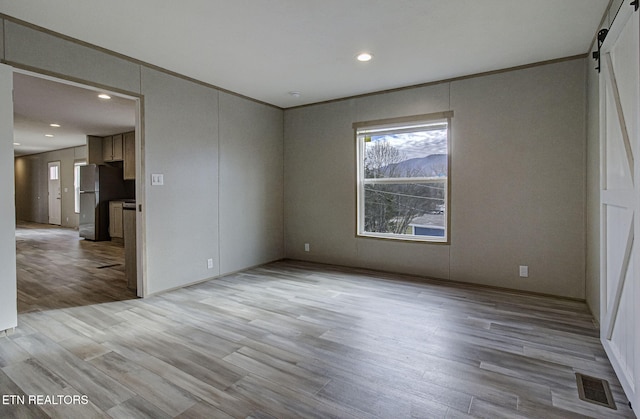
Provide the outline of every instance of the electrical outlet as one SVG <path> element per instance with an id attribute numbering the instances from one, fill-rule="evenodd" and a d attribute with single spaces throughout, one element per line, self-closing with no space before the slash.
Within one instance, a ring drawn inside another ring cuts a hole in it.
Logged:
<path id="1" fill-rule="evenodd" d="M 213 269 L 214 265 L 213 263 L 213 259 L 211 258 L 210 257 L 207 261 L 207 265 L 208 269 Z"/>
<path id="2" fill-rule="evenodd" d="M 304 250 L 305 252 L 309 252 L 310 250 L 310 245 L 309 243 L 305 243 L 304 246 Z"/>
<path id="3" fill-rule="evenodd" d="M 523 278 L 527 278 L 529 276 L 528 267 L 529 266 L 524 265 L 520 265 L 519 268 L 519 276 Z"/>

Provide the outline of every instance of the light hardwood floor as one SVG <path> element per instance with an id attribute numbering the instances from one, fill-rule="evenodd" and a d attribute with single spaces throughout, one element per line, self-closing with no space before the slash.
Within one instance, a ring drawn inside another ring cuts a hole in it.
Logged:
<path id="1" fill-rule="evenodd" d="M 136 298 L 135 293 L 127 288 L 124 273 L 124 249 L 123 244 L 109 241 L 97 242 L 81 240 L 77 230 L 33 223 L 19 222 L 16 231 L 17 272 L 18 280 L 18 313 L 110 302 Z"/>
<path id="2" fill-rule="evenodd" d="M 87 395 L 87 405 L 53 406 L 0 405 L 0 417 L 229 418 L 461 418 L 465 417 L 520 418 L 634 417 L 601 346 L 592 319 L 585 303 L 483 288 L 421 280 L 406 276 L 290 261 L 282 261 L 153 297 L 70 307 L 66 305 L 51 310 L 44 306 L 19 314 L 19 327 L 13 335 L 0 339 L 0 393 L 4 395 Z M 619 410 L 613 410 L 581 401 L 576 390 L 575 371 L 609 380 Z"/>

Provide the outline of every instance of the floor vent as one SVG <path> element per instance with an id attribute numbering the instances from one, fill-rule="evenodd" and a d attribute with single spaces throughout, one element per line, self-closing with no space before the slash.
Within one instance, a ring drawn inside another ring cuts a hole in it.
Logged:
<path id="1" fill-rule="evenodd" d="M 580 399 L 592 403 L 613 409 L 617 409 L 616 405 L 611 392 L 608 381 L 601 379 L 576 373 L 576 380 Z"/>
<path id="2" fill-rule="evenodd" d="M 102 269 L 115 267 L 121 265 L 119 264 L 113 264 L 109 265 L 106 265 L 97 267 L 97 269 Z"/>

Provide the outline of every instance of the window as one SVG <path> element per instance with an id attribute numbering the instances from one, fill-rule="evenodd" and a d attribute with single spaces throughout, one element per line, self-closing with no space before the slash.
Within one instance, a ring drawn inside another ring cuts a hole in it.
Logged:
<path id="1" fill-rule="evenodd" d="M 354 123 L 357 138 L 358 180 L 357 196 L 358 206 L 357 233 L 361 236 L 447 243 L 449 239 L 449 225 L 448 221 L 449 207 L 449 128 L 452 111 L 435 114 L 370 122 Z"/>
<path id="2" fill-rule="evenodd" d="M 80 213 L 80 166 L 86 165 L 86 161 L 78 161 L 74 163 L 74 179 L 75 207 L 75 213 Z"/>
<path id="3" fill-rule="evenodd" d="M 59 164 L 51 164 L 49 167 L 49 180 L 56 181 L 54 180 L 59 180 Z"/>

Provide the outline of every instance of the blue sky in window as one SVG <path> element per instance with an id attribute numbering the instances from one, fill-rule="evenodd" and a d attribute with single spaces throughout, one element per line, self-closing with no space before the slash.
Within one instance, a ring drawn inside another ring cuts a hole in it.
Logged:
<path id="1" fill-rule="evenodd" d="M 378 141 L 386 141 L 392 146 L 398 149 L 404 155 L 407 160 L 413 158 L 420 158 L 435 154 L 447 154 L 447 129 L 433 130 L 390 135 L 372 136 L 371 139 L 373 142 Z"/>

